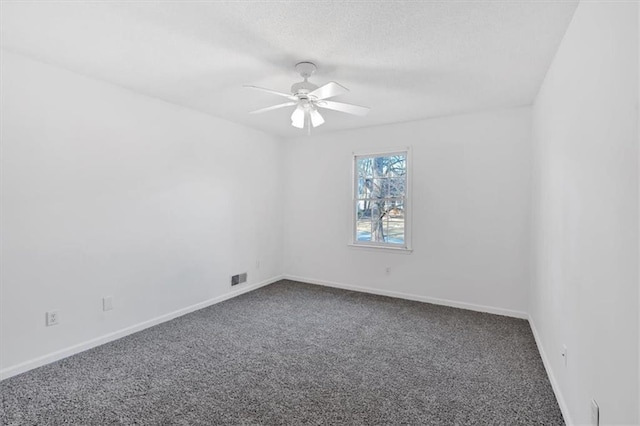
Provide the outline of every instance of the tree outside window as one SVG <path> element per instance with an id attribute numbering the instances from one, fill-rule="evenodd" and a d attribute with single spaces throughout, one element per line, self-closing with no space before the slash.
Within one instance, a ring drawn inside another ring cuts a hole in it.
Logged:
<path id="1" fill-rule="evenodd" d="M 354 207 L 355 211 L 354 236 L 354 243 L 365 245 L 406 247 L 407 240 L 406 236 L 407 170 L 407 151 L 393 153 L 372 155 L 356 155 L 354 159 Z"/>

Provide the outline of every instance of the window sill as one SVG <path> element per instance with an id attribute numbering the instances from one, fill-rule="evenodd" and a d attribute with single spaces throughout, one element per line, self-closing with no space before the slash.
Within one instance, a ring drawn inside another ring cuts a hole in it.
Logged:
<path id="1" fill-rule="evenodd" d="M 376 245 L 367 245 L 361 244 L 347 243 L 348 247 L 356 249 L 363 249 L 367 251 L 381 252 L 387 252 L 399 254 L 411 254 L 413 250 L 411 248 L 401 247 L 382 246 Z"/>

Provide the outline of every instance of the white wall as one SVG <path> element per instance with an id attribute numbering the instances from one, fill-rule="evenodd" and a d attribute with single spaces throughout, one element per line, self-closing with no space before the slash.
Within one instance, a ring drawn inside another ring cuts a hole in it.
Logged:
<path id="1" fill-rule="evenodd" d="M 281 190 L 279 166 L 282 142 L 256 131 L 34 61 L 5 51 L 2 60 L 2 209 L 1 366 L 5 376 L 30 366 L 29 361 L 204 301 L 231 293 L 229 275 L 248 270 L 250 286 L 280 275 L 282 266 L 282 230 L 280 208 L 276 201 Z M 62 324 L 45 328 L 45 311 L 59 309 Z M 113 295 L 116 309 L 102 313 L 102 296 Z"/>
<path id="2" fill-rule="evenodd" d="M 534 255 L 530 312 L 551 374 L 568 420 L 578 424 L 590 424 L 590 400 L 595 397 L 600 407 L 601 425 L 638 423 L 638 145 L 638 15 L 636 2 L 581 2 L 540 91 L 534 106 Z M 560 354 L 563 343 L 569 348 L 566 368 Z"/>
<path id="3" fill-rule="evenodd" d="M 448 303 L 520 316 L 526 311 L 528 282 L 531 146 L 530 107 L 512 109 L 341 132 L 323 136 L 306 136 L 287 142 L 285 157 L 285 274 L 318 283 L 361 287 L 380 293 L 393 292 L 421 300 L 444 299 Z M 407 147 L 412 146 L 413 166 L 413 254 L 400 254 L 349 247 L 352 152 Z M 393 268 L 389 277 L 384 273 L 387 266 Z"/>
<path id="4" fill-rule="evenodd" d="M 525 107 L 300 138 L 282 143 L 262 133 L 2 51 L 2 272 L 0 290 L 0 368 L 3 374 L 15 372 L 31 361 L 199 303 L 232 294 L 227 282 L 230 274 L 249 270 L 250 286 L 277 278 L 283 270 L 292 277 L 521 316 L 529 312 L 568 421 L 587 424 L 591 397 L 600 403 L 602 424 L 638 423 L 639 332 L 640 328 L 638 282 L 638 109 L 638 7 L 636 3 L 581 3 L 533 109 L 534 158 L 533 225 L 531 221 L 531 109 Z M 347 247 L 350 233 L 351 152 L 413 147 L 413 254 L 396 254 Z M 60 309 L 62 324 L 45 328 L 44 311 Z M 101 297 L 115 296 L 115 311 L 101 312 Z M 570 350 L 566 369 L 559 354 L 564 343 Z M 532 287 L 528 290 L 531 245 L 533 249 Z"/>

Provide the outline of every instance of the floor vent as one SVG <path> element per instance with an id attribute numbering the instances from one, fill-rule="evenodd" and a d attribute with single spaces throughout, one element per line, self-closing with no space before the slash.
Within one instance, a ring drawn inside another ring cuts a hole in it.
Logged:
<path id="1" fill-rule="evenodd" d="M 247 281 L 247 273 L 240 273 L 242 274 L 235 275 L 231 277 L 231 286 L 234 286 L 243 283 Z"/>

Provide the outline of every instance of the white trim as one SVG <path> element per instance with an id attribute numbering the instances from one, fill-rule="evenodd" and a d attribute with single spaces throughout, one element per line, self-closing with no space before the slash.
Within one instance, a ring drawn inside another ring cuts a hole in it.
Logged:
<path id="1" fill-rule="evenodd" d="M 543 346 L 541 338 L 537 330 L 532 316 L 528 314 L 528 320 L 539 352 L 548 377 L 555 395 L 566 425 L 570 426 L 574 424 L 570 416 L 570 414 L 564 398 L 554 374 L 550 363 Z"/>
<path id="2" fill-rule="evenodd" d="M 366 158 L 371 158 L 383 155 L 388 155 L 401 154 L 411 149 L 411 145 L 407 146 L 401 147 L 392 147 L 385 149 L 374 150 L 374 151 L 370 150 L 366 150 L 352 151 L 352 155 L 354 156 Z"/>
<path id="3" fill-rule="evenodd" d="M 362 249 L 377 252 L 382 251 L 386 251 L 401 254 L 411 254 L 413 251 L 413 249 L 400 246 L 399 247 L 395 247 L 388 245 L 380 246 L 382 245 L 368 244 L 360 244 L 348 243 L 347 246 L 351 248 Z"/>
<path id="4" fill-rule="evenodd" d="M 283 279 L 283 276 L 277 276 L 270 279 L 238 289 L 217 297 L 200 302 L 134 325 L 89 340 L 36 358 L 0 370 L 0 381 L 30 370 L 59 360 L 118 339 L 156 325 L 204 308 L 238 296 Z"/>
<path id="5" fill-rule="evenodd" d="M 508 309 L 461 302 L 406 293 L 352 285 L 304 277 L 300 277 L 286 274 L 282 277 L 285 279 L 318 285 L 343 289 L 409 300 L 469 310 L 523 319 L 529 319 L 528 313 Z"/>

